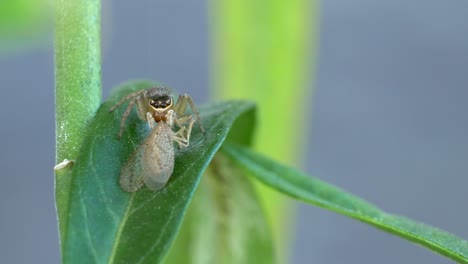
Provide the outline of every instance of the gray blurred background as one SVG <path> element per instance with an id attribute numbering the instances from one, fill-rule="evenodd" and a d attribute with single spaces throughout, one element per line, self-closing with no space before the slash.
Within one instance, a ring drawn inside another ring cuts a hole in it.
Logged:
<path id="1" fill-rule="evenodd" d="M 305 171 L 343 188 L 374 203 L 389 212 L 400 214 L 441 228 L 468 239 L 468 116 L 468 2 L 463 0 L 416 0 L 412 1 L 394 0 L 328 0 L 322 2 L 319 62 L 312 116 L 307 121 L 311 123 L 311 135 L 307 150 Z M 59 249 L 53 193 L 54 139 L 53 46 L 49 43 L 38 48 L 0 58 L 1 95 L 0 128 L 0 166 L 2 170 L 0 189 L 0 263 L 59 263 Z M 141 1 L 137 5 L 129 1 L 105 1 L 103 5 L 103 75 L 104 97 L 112 87 L 127 79 L 148 78 L 163 82 L 178 90 L 192 94 L 197 103 L 207 102 L 209 82 L 209 18 L 206 1 Z M 331 212 L 300 204 L 297 229 L 291 252 L 291 263 L 452 263 L 446 259 L 406 241 Z"/>

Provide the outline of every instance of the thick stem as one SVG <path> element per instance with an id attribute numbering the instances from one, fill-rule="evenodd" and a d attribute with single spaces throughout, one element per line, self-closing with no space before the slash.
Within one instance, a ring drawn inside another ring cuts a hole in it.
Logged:
<path id="1" fill-rule="evenodd" d="M 93 116 L 98 107 L 101 100 L 101 69 L 100 46 L 100 0 L 55 0 L 55 56 L 56 104 L 56 131 L 57 163 L 66 159 L 73 160 L 77 154 L 81 143 L 82 137 L 88 122 Z"/>
<path id="2" fill-rule="evenodd" d="M 55 0 L 55 91 L 56 113 L 56 162 L 61 165 L 55 167 L 55 190 L 57 211 L 58 215 L 60 236 L 63 242 L 66 225 L 62 220 L 67 209 L 70 183 L 70 173 L 73 163 L 62 161 L 67 160 L 72 161 L 76 159 L 88 123 L 95 113 L 101 100 L 100 15 L 100 0 Z"/>

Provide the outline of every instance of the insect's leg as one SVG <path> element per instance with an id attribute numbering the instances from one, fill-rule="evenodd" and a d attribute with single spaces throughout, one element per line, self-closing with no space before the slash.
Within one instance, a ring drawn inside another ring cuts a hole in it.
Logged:
<path id="1" fill-rule="evenodd" d="M 185 112 L 188 104 L 191 107 L 192 111 L 195 115 L 196 119 L 197 122 L 198 120 L 199 127 L 202 132 L 205 133 L 205 130 L 202 125 L 200 121 L 200 116 L 198 110 L 195 105 L 191 97 L 187 94 L 181 94 L 183 95 L 179 95 L 176 105 L 174 107 L 175 113 L 176 111 L 177 116 L 183 117 L 186 116 Z"/>
<path id="2" fill-rule="evenodd" d="M 195 121 L 195 120 L 192 116 L 188 116 L 190 117 L 190 123 L 188 124 L 188 128 L 185 130 L 187 130 L 186 135 L 187 145 L 188 143 L 189 142 L 192 128 Z"/>
<path id="3" fill-rule="evenodd" d="M 188 116 L 175 120 L 181 122 L 177 124 L 180 125 L 181 129 L 175 134 L 180 135 L 185 138 L 186 138 L 187 142 L 190 138 L 190 136 L 193 125 L 195 121 L 196 120 L 192 117 L 194 116 Z M 187 123 L 188 120 L 189 122 L 186 127 L 185 123 Z M 187 132 L 186 133 L 184 137 L 183 132 Z M 183 121 L 180 121 L 181 120 Z"/>
<path id="4" fill-rule="evenodd" d="M 181 147 L 188 147 L 189 145 L 189 143 L 186 138 L 183 137 L 183 135 L 178 135 L 180 131 L 180 129 L 176 134 L 173 135 L 173 141 L 177 142 L 180 148 Z M 186 128 L 182 128 L 181 130 L 184 129 Z"/>
<path id="5" fill-rule="evenodd" d="M 174 133 L 173 138 L 174 141 L 178 143 L 180 147 L 188 147 L 192 128 L 195 121 L 195 119 L 191 118 L 190 117 L 190 122 L 188 125 L 188 127 L 183 126 L 178 132 Z M 185 136 L 184 134 L 185 132 Z"/>
<path id="6" fill-rule="evenodd" d="M 193 116 L 189 115 L 188 115 L 178 118 L 175 119 L 175 123 L 180 127 L 181 127 L 185 126 L 188 122 L 189 121 L 193 119 Z"/>
<path id="7" fill-rule="evenodd" d="M 132 99 L 132 101 L 130 101 L 122 117 L 120 126 L 120 130 L 118 136 L 119 140 L 121 138 L 123 131 L 125 123 L 135 103 L 136 99 Z"/>
<path id="8" fill-rule="evenodd" d="M 115 110 L 118 107 L 124 102 L 132 98 L 141 95 L 139 94 L 143 94 L 147 91 L 145 90 L 141 90 L 129 94 L 123 98 L 117 103 L 109 110 L 111 112 Z"/>
<path id="9" fill-rule="evenodd" d="M 146 119 L 148 123 L 149 127 L 151 130 L 154 129 L 155 125 L 154 127 L 154 121 L 153 117 L 150 112 L 147 112 L 146 115 Z"/>

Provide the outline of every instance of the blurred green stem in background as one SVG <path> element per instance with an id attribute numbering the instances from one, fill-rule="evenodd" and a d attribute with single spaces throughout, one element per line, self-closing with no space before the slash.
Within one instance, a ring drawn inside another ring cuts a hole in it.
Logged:
<path id="1" fill-rule="evenodd" d="M 259 117 L 255 145 L 256 150 L 284 163 L 300 167 L 303 158 L 310 118 L 312 94 L 309 82 L 313 80 L 316 59 L 318 19 L 318 2 L 313 0 L 293 0 L 289 1 L 273 0 L 220 0 L 211 2 L 212 25 L 214 58 L 212 64 L 213 81 L 212 95 L 218 99 L 237 98 L 252 99 L 258 103 Z M 291 228 L 286 228 L 293 210 L 281 195 L 258 184 L 263 205 L 274 234 L 279 260 L 283 263 L 287 257 L 287 244 L 291 237 Z"/>
<path id="2" fill-rule="evenodd" d="M 100 36 L 100 0 L 55 0 L 55 85 L 56 119 L 56 160 L 58 164 L 65 159 L 74 160 L 78 154 L 88 122 L 92 119 L 101 101 L 101 69 Z M 59 216 L 63 214 L 68 202 L 70 178 L 65 169 L 56 172 L 55 184 L 57 208 Z M 64 223 L 60 222 L 60 228 L 61 240 L 64 241 L 63 233 L 66 228 Z M 59 217 L 60 220 L 66 217 Z"/>
<path id="3" fill-rule="evenodd" d="M 32 42 L 34 45 L 35 40 L 43 38 L 43 34 L 45 31 L 52 5 L 47 3 L 51 1 L 41 0 L 0 0 L 0 52 L 6 49 L 10 53 L 12 49 L 16 49 L 20 46 L 29 46 Z"/>

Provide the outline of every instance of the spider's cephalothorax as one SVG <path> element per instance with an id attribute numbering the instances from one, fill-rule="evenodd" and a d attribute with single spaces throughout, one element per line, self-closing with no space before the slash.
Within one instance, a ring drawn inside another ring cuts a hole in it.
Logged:
<path id="1" fill-rule="evenodd" d="M 173 109 L 173 99 L 171 95 L 156 95 L 149 99 L 149 104 L 151 112 L 153 117 L 156 122 L 163 121 L 167 121 L 165 117 L 166 117 L 166 115 L 167 111 Z"/>
<path id="2" fill-rule="evenodd" d="M 118 136 L 120 138 L 122 134 L 125 123 L 134 105 L 137 104 L 137 112 L 140 119 L 147 121 L 151 132 L 144 142 L 137 148 L 122 168 L 120 179 L 120 185 L 122 189 L 128 192 L 133 192 L 138 190 L 144 184 L 151 190 L 156 191 L 164 187 L 173 171 L 174 165 L 174 142 L 181 147 L 188 147 L 192 128 L 195 121 L 198 121 L 200 129 L 204 133 L 204 129 L 201 124 L 198 111 L 189 95 L 185 94 L 179 96 L 176 103 L 169 89 L 162 87 L 155 87 L 145 90 L 137 91 L 128 95 L 119 101 L 110 111 L 113 111 L 123 103 L 129 101 L 128 105 L 122 117 L 120 128 Z M 179 127 L 178 132 L 173 132 L 174 124 Z M 191 107 L 192 113 L 186 113 L 187 106 Z"/>
<path id="3" fill-rule="evenodd" d="M 120 129 L 118 136 L 120 138 L 123 132 L 125 123 L 134 105 L 136 104 L 138 115 L 141 120 L 147 121 L 148 112 L 151 115 L 155 122 L 161 122 L 159 121 L 167 122 L 166 116 L 169 110 L 173 110 L 174 114 L 174 118 L 167 124 L 172 127 L 174 123 L 181 127 L 189 123 L 192 118 L 199 123 L 200 130 L 204 133 L 204 129 L 200 122 L 199 112 L 193 102 L 192 98 L 187 94 L 179 95 L 177 102 L 175 102 L 170 89 L 163 87 L 155 87 L 144 90 L 140 90 L 129 94 L 123 98 L 114 106 L 109 111 L 113 111 L 127 100 L 129 103 L 122 117 Z M 185 112 L 189 105 L 194 115 Z"/>

